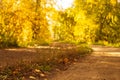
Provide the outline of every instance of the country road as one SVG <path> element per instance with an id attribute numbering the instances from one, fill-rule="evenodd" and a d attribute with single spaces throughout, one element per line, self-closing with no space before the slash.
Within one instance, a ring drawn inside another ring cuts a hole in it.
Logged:
<path id="1" fill-rule="evenodd" d="M 94 51 L 92 55 L 87 57 L 86 58 L 86 59 L 81 62 L 79 62 L 75 64 L 71 65 L 69 69 L 65 71 L 61 72 L 60 72 L 57 74 L 51 79 L 49 80 L 120 80 L 120 48 L 103 47 L 97 46 L 92 46 L 92 48 Z"/>
<path id="2" fill-rule="evenodd" d="M 116 48 L 100 46 L 92 46 L 92 48 L 94 51 L 91 55 L 86 57 L 86 58 L 79 62 L 77 62 L 71 65 L 67 70 L 63 71 L 57 72 L 57 74 L 53 75 L 52 78 L 48 79 L 49 80 L 120 80 L 120 48 Z M 22 48 L 20 49 L 0 49 L 0 67 L 5 66 L 11 64 L 18 63 L 16 62 L 22 60 L 26 61 L 33 60 L 36 58 L 35 52 L 36 54 L 36 49 L 31 48 L 27 49 Z M 46 51 L 47 51 L 47 49 L 43 50 Z"/>

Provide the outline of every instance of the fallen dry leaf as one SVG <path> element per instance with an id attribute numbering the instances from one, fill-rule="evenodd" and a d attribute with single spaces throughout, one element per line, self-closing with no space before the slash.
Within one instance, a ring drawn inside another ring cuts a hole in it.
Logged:
<path id="1" fill-rule="evenodd" d="M 76 62 L 79 60 L 75 59 L 73 60 Z"/>
<path id="2" fill-rule="evenodd" d="M 58 62 L 59 63 L 63 62 L 63 59 L 59 59 Z"/>
<path id="3" fill-rule="evenodd" d="M 45 78 L 44 80 L 49 80 Z"/>
<path id="4" fill-rule="evenodd" d="M 45 77 L 45 74 L 41 73 L 40 75 L 41 77 Z"/>
<path id="5" fill-rule="evenodd" d="M 29 76 L 30 79 L 32 79 L 36 80 L 37 79 L 33 76 Z"/>
<path id="6" fill-rule="evenodd" d="M 64 63 L 68 63 L 69 61 L 69 59 L 68 58 L 64 58 Z"/>
<path id="7" fill-rule="evenodd" d="M 41 71 L 39 69 L 35 69 L 35 72 L 40 73 Z"/>

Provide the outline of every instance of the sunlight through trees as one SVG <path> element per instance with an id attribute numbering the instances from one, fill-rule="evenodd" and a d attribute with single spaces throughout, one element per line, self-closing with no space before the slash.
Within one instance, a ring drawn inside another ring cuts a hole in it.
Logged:
<path id="1" fill-rule="evenodd" d="M 41 45 L 46 45 L 50 43 L 52 41 L 60 41 L 78 43 L 90 43 L 102 42 L 106 44 L 116 44 L 120 45 L 120 34 L 119 36 L 120 30 L 120 5 L 119 0 L 72 0 L 68 1 L 62 0 L 61 2 L 58 0 L 0 0 L 0 43 L 0 47 L 6 46 L 22 46 L 26 47 L 30 45 L 36 45 L 34 44 Z"/>

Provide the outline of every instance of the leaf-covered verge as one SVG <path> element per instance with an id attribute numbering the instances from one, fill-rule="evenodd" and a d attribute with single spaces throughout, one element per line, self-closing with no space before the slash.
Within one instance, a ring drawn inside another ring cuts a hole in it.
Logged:
<path id="1" fill-rule="evenodd" d="M 62 48 L 51 49 L 51 52 L 47 54 L 41 54 L 37 55 L 36 59 L 38 59 L 34 62 L 21 62 L 14 65 L 7 65 L 6 67 L 2 68 L 0 68 L 0 80 L 49 80 L 50 76 L 51 76 L 55 73 L 54 72 L 58 71 L 65 70 L 70 66 L 68 65 L 72 65 L 73 62 L 76 62 L 83 58 L 83 56 L 87 55 L 92 52 L 92 50 L 86 46 L 82 45 L 83 46 L 77 46 L 77 48 L 68 49 Z"/>

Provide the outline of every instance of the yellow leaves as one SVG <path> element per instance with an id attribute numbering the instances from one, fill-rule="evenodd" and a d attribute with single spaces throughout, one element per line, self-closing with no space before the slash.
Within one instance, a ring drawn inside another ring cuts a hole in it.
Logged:
<path id="1" fill-rule="evenodd" d="M 113 23 L 117 21 L 118 19 L 118 17 L 114 15 L 110 12 L 109 12 L 106 18 L 107 20 L 111 19 L 112 24 Z"/>
<path id="2" fill-rule="evenodd" d="M 41 73 L 40 75 L 41 77 L 45 77 L 45 74 Z"/>
<path id="3" fill-rule="evenodd" d="M 106 18 L 107 19 L 111 19 L 113 17 L 112 13 L 109 12 Z"/>
<path id="4" fill-rule="evenodd" d="M 63 62 L 64 60 L 64 63 L 68 63 L 69 61 L 69 59 L 68 58 L 64 58 Z"/>
<path id="5" fill-rule="evenodd" d="M 0 12 L 0 24 L 2 22 L 2 16 Z M 0 25 L 0 26 L 1 26 L 2 25 Z"/>
<path id="6" fill-rule="evenodd" d="M 75 21 L 81 20 L 85 20 L 86 17 L 85 12 L 86 11 L 80 10 L 82 11 L 77 12 L 79 11 L 76 12 Z"/>
<path id="7" fill-rule="evenodd" d="M 63 58 L 62 60 L 62 58 L 58 60 L 58 64 L 59 63 L 67 64 L 69 61 L 69 59 L 67 58 Z"/>
<path id="8" fill-rule="evenodd" d="M 39 76 L 43 77 L 47 76 L 45 74 L 40 71 L 42 70 L 36 69 L 33 71 L 38 74 L 39 74 Z M 36 80 L 37 78 L 36 77 L 31 75 L 31 76 L 28 77 L 31 79 L 32 79 Z"/>
<path id="9" fill-rule="evenodd" d="M 87 22 L 83 22 L 82 20 L 82 23 L 76 26 L 75 26 L 74 30 L 75 28 L 74 33 L 76 37 L 76 41 L 79 42 L 81 41 L 89 43 L 91 40 L 95 38 L 95 32 L 98 27 L 95 23 L 89 20 L 84 20 Z"/>
<path id="10" fill-rule="evenodd" d="M 118 0 L 110 0 L 110 2 L 113 6 L 116 5 L 117 1 Z"/>
<path id="11" fill-rule="evenodd" d="M 19 72 L 17 71 L 13 71 L 13 74 L 17 74 Z"/>
<path id="12" fill-rule="evenodd" d="M 36 80 L 36 77 L 32 76 L 29 76 L 30 79 Z"/>
<path id="13" fill-rule="evenodd" d="M 41 71 L 42 70 L 36 69 L 35 68 L 35 72 L 40 73 Z"/>
<path id="14" fill-rule="evenodd" d="M 94 0 L 87 0 L 87 3 L 93 3 L 93 4 L 97 2 Z"/>
<path id="15" fill-rule="evenodd" d="M 44 80 L 48 80 L 46 77 Z"/>
<path id="16" fill-rule="evenodd" d="M 46 75 L 45 74 L 40 71 L 42 70 L 36 69 L 35 68 L 34 72 L 39 73 L 41 77 L 45 77 Z"/>
<path id="17" fill-rule="evenodd" d="M 116 16 L 114 16 L 114 20 L 115 22 L 118 21 L 118 17 Z"/>
<path id="18" fill-rule="evenodd" d="M 20 8 L 20 0 L 14 2 L 12 7 L 12 11 L 14 11 Z"/>
<path id="19" fill-rule="evenodd" d="M 23 24 L 22 32 L 21 33 L 18 39 L 18 44 L 19 46 L 26 45 L 30 42 L 31 42 L 32 36 L 33 35 L 31 27 L 31 23 L 29 21 L 25 21 Z"/>

